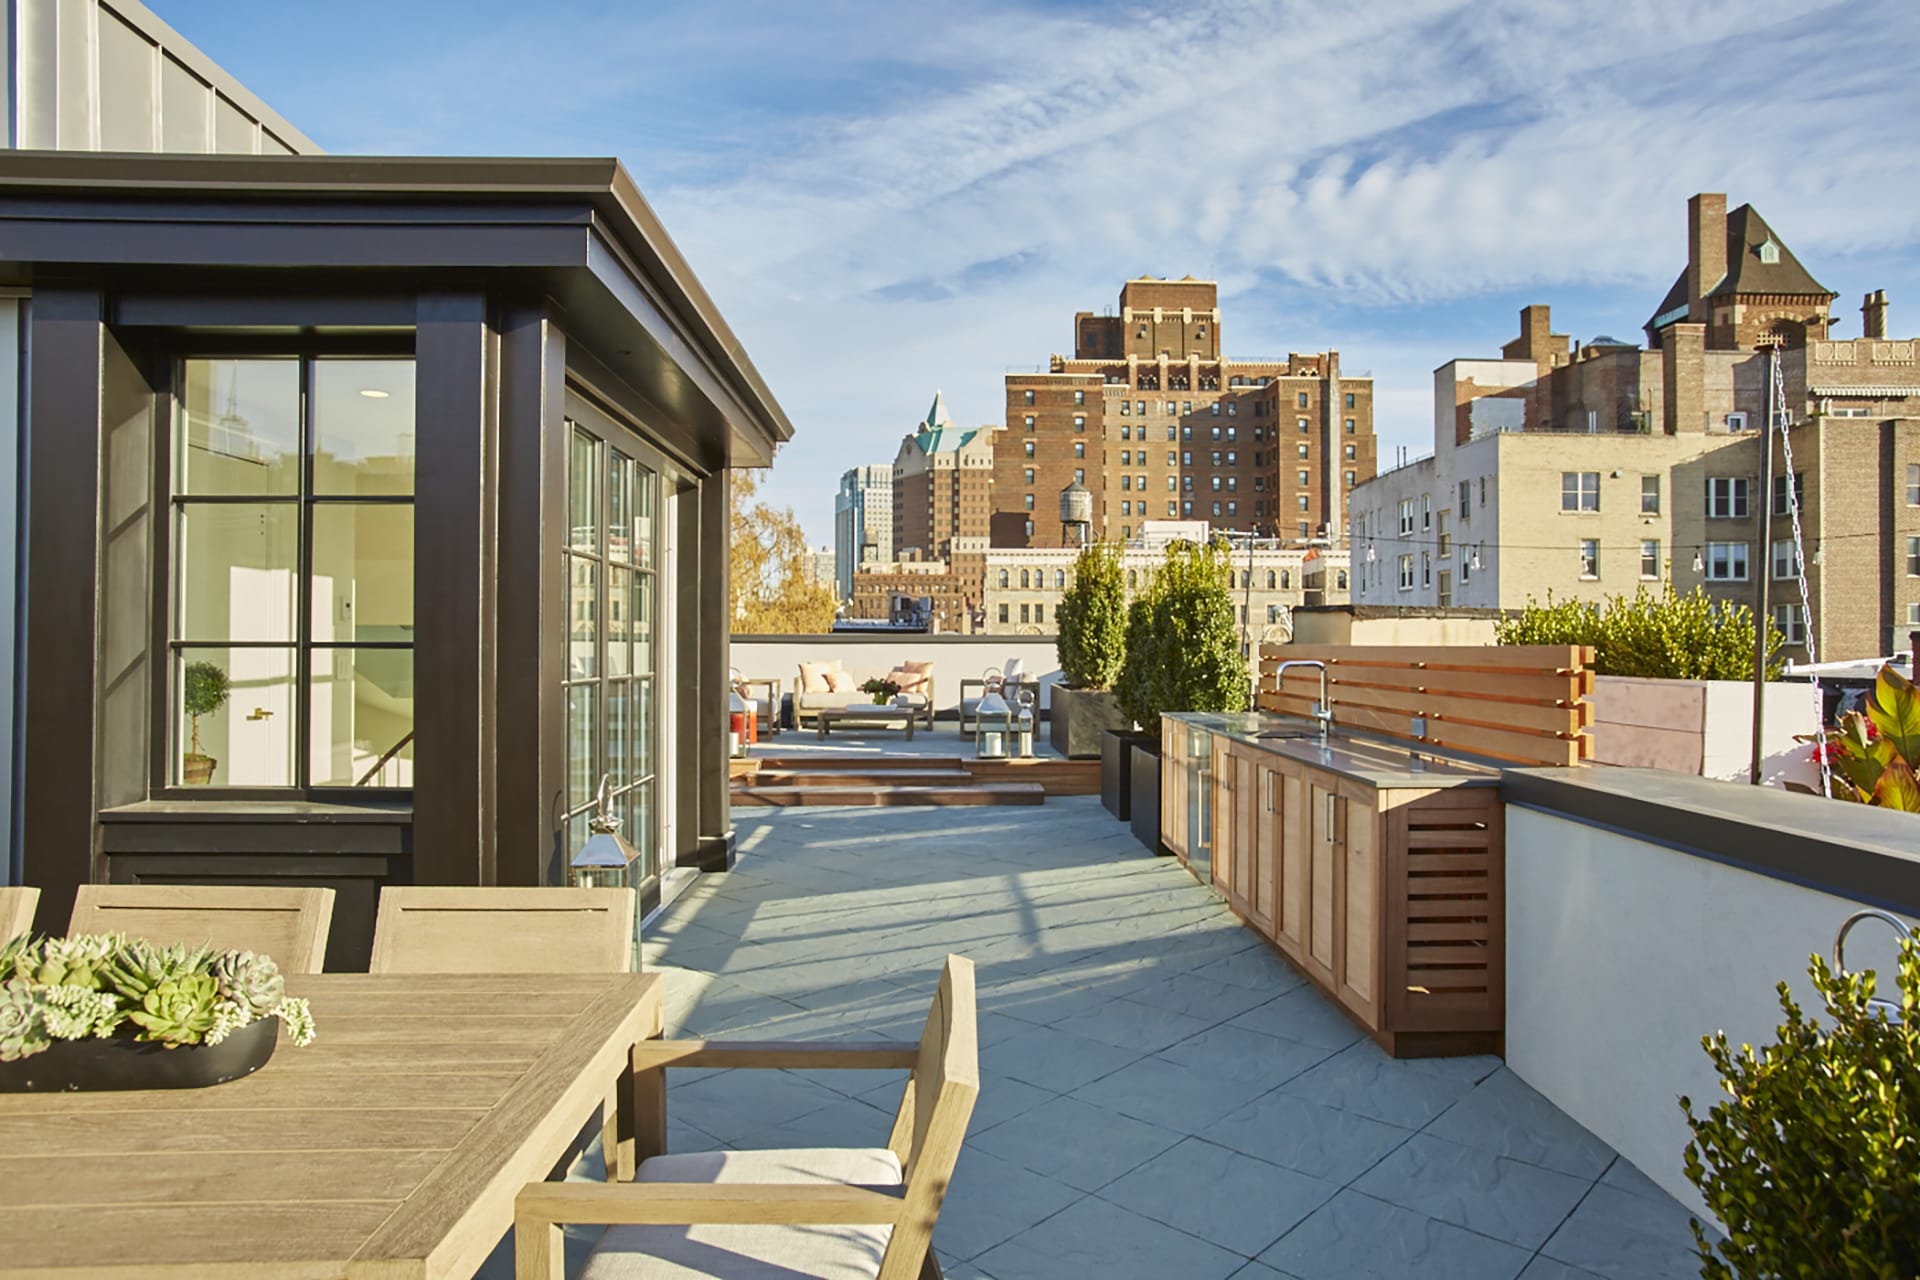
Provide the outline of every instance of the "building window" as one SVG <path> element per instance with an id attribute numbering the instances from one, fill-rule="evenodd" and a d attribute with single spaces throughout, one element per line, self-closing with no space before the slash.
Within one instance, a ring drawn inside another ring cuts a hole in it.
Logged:
<path id="1" fill-rule="evenodd" d="M 1121 457 L 1122 465 L 1131 465 L 1132 459 L 1132 455 L 1130 450 L 1123 450 Z"/>
<path id="2" fill-rule="evenodd" d="M 1728 432 L 1740 432 L 1747 429 L 1748 421 L 1748 416 L 1744 411 L 1728 412 L 1725 416 L 1725 425 Z"/>
<path id="3" fill-rule="evenodd" d="M 1299 522 L 1297 526 L 1297 536 L 1303 539 L 1308 537 L 1309 527 L 1307 522 Z"/>
<path id="4" fill-rule="evenodd" d="M 1266 589 L 1271 591 L 1277 588 L 1277 573 L 1273 570 L 1268 570 L 1266 576 Z"/>
<path id="5" fill-rule="evenodd" d="M 1216 450 L 1211 452 L 1210 461 L 1212 466 L 1218 468 L 1221 464 L 1222 456 L 1220 451 Z"/>
<path id="6" fill-rule="evenodd" d="M 998 607 L 998 621 L 1002 624 L 1008 624 L 1010 620 L 1010 606 L 1006 603 L 1001 603 Z"/>
<path id="7" fill-rule="evenodd" d="M 1911 628 L 1920 628 L 1920 603 L 1909 603 L 1906 607 L 1906 615 L 1907 625 Z"/>
<path id="8" fill-rule="evenodd" d="M 1191 403 L 1190 401 L 1183 401 L 1181 411 L 1183 415 L 1191 414 L 1192 410 Z"/>
<path id="9" fill-rule="evenodd" d="M 1907 557 L 1906 571 L 1908 576 L 1920 577 L 1920 537 L 1909 536 L 1906 543 Z"/>
<path id="10" fill-rule="evenodd" d="M 1453 604 L 1452 575 L 1450 571 L 1442 570 L 1439 575 L 1439 582 L 1437 594 L 1437 604 L 1442 607 L 1449 607 Z"/>
<path id="11" fill-rule="evenodd" d="M 1035 393 L 1032 389 L 1028 389 L 1023 392 L 1024 398 L 1024 404 L 1030 406 L 1034 405 L 1035 401 Z"/>
<path id="12" fill-rule="evenodd" d="M 1237 465 L 1237 451 L 1229 450 L 1226 454 L 1226 464 L 1231 467 Z"/>
<path id="13" fill-rule="evenodd" d="M 1074 415 L 1073 423 L 1075 431 L 1085 431 L 1086 419 L 1084 415 Z"/>
<path id="14" fill-rule="evenodd" d="M 1906 469 L 1906 500 L 1908 506 L 1920 506 L 1920 464 L 1909 464 Z"/>
<path id="15" fill-rule="evenodd" d="M 1123 500 L 1121 507 L 1121 514 L 1124 516 L 1130 516 L 1132 513 L 1130 500 Z"/>
<path id="16" fill-rule="evenodd" d="M 1354 418 L 1347 418 L 1344 422 L 1344 428 L 1346 433 L 1351 435 L 1356 433 L 1356 423 Z"/>
<path id="17" fill-rule="evenodd" d="M 1349 585 L 1348 574 L 1346 570 L 1337 570 L 1336 575 L 1337 589 L 1346 590 Z"/>
<path id="18" fill-rule="evenodd" d="M 173 428 L 171 621 L 169 629 L 170 767 L 167 782 L 232 787 L 392 788 L 413 786 L 413 703 L 414 363 L 405 359 L 187 359 Z M 232 690 L 223 708 L 194 717 L 188 709 L 188 692 L 216 679 Z M 608 548 L 596 541 L 589 581 L 595 582 Z M 591 630 L 597 594 L 583 607 Z M 581 538 L 605 529 L 589 520 Z"/>
<path id="19" fill-rule="evenodd" d="M 1035 482 L 1035 470 L 1029 467 L 1024 469 L 1024 482 L 1031 487 Z"/>
<path id="20" fill-rule="evenodd" d="M 1282 570 L 1280 574 L 1280 590 L 1291 590 L 1290 570 Z"/>
<path id="21" fill-rule="evenodd" d="M 1237 426 L 1229 424 L 1226 430 L 1226 439 L 1231 442 L 1237 440 Z"/>
<path id="22" fill-rule="evenodd" d="M 1641 540 L 1640 545 L 1640 575 L 1641 579 L 1654 580 L 1660 578 L 1661 574 L 1660 541 L 1656 540 Z"/>
<path id="23" fill-rule="evenodd" d="M 1221 428 L 1217 425 L 1212 428 L 1211 438 L 1217 442 L 1221 439 Z"/>
<path id="24" fill-rule="evenodd" d="M 1175 401 L 1167 401 L 1165 404 L 1165 414 L 1170 417 L 1177 416 L 1177 406 Z"/>
<path id="25" fill-rule="evenodd" d="M 1220 476 L 1216 475 L 1210 478 L 1211 488 L 1216 492 L 1220 490 L 1222 484 L 1222 480 Z"/>
<path id="26" fill-rule="evenodd" d="M 1189 474 L 1181 477 L 1181 484 L 1184 489 L 1191 491 L 1194 486 L 1194 477 Z"/>
<path id="27" fill-rule="evenodd" d="M 1170 443 L 1176 439 L 1176 427 L 1169 425 L 1167 428 L 1166 438 Z"/>
<path id="28" fill-rule="evenodd" d="M 1029 569 L 1022 569 L 1021 574 L 1021 588 L 1024 590 L 1031 588 L 1030 573 Z"/>
<path id="29" fill-rule="evenodd" d="M 1233 402 L 1228 402 L 1226 408 L 1227 416 L 1232 417 L 1237 416 L 1237 404 Z"/>
<path id="30" fill-rule="evenodd" d="M 1228 501 L 1226 505 L 1227 507 L 1227 515 L 1232 516 L 1237 515 L 1237 503 L 1234 501 Z"/>
<path id="31" fill-rule="evenodd" d="M 1478 479 L 1478 486 L 1479 506 L 1484 507 L 1487 500 L 1487 478 L 1483 476 Z"/>
<path id="32" fill-rule="evenodd" d="M 1084 485 L 1085 477 L 1085 470 L 1077 467 L 1074 472 L 1074 482 Z"/>
<path id="33" fill-rule="evenodd" d="M 1593 539 L 1585 539 L 1580 542 L 1580 576 L 1585 579 L 1597 579 L 1599 575 L 1599 542 Z"/>
<path id="34" fill-rule="evenodd" d="M 1192 514 L 1192 504 L 1191 500 L 1182 500 L 1182 515 L 1190 517 Z"/>
<path id="35" fill-rule="evenodd" d="M 1345 472 L 1345 483 L 1347 488 L 1351 489 L 1356 486 L 1357 474 L 1355 471 L 1349 470 Z"/>
<path id="36" fill-rule="evenodd" d="M 1459 481 L 1459 495 L 1458 514 L 1463 523 L 1470 520 L 1471 481 Z M 1349 457 L 1351 457 L 1351 446 L 1349 446 Z"/>
<path id="37" fill-rule="evenodd" d="M 1787 480 L 1786 475 L 1776 475 L 1773 479 L 1773 515 L 1789 515 Z M 1793 504 L 1804 510 L 1804 472 L 1795 472 L 1793 476 Z"/>
<path id="38" fill-rule="evenodd" d="M 1708 542 L 1704 559 L 1705 576 L 1710 581 L 1746 581 L 1748 577 L 1748 544 L 1744 542 Z M 1911 542 L 1920 543 L 1920 539 L 1915 539 Z"/>
<path id="39" fill-rule="evenodd" d="M 1298 484 L 1303 487 L 1309 485 L 1310 481 L 1310 472 L 1306 470 L 1301 470 L 1297 472 L 1298 478 Z"/>
<path id="40" fill-rule="evenodd" d="M 1035 499 L 1033 493 L 1028 493 L 1024 495 L 1024 509 L 1030 512 L 1035 510 Z"/>
<path id="41" fill-rule="evenodd" d="M 1310 446 L 1305 443 L 1300 443 L 1297 448 L 1297 456 L 1301 458 L 1308 458 L 1310 455 Z"/>
<path id="42" fill-rule="evenodd" d="M 1301 417 L 1297 419 L 1297 426 L 1300 434 L 1309 434 L 1310 430 L 1310 422 L 1308 418 Z"/>
<path id="43" fill-rule="evenodd" d="M 1233 491 L 1237 490 L 1237 477 L 1230 475 L 1226 478 L 1226 486 L 1229 491 Z"/>
<path id="44" fill-rule="evenodd" d="M 1707 514 L 1709 518 L 1746 518 L 1749 514 L 1749 480 L 1745 477 L 1710 477 L 1707 481 Z"/>
<path id="45" fill-rule="evenodd" d="M 1024 427 L 1027 432 L 1033 432 L 1036 428 L 1036 420 L 1034 415 L 1024 415 Z"/>
<path id="46" fill-rule="evenodd" d="M 1212 513 L 1215 517 L 1222 515 L 1221 504 L 1219 501 L 1212 502 Z"/>
<path id="47" fill-rule="evenodd" d="M 1076 458 L 1085 458 L 1085 441 L 1075 441 L 1073 448 L 1073 456 Z"/>
<path id="48" fill-rule="evenodd" d="M 1126 400 L 1119 401 L 1119 412 L 1120 416 L 1130 416 L 1130 402 Z"/>
<path id="49" fill-rule="evenodd" d="M 1190 425 L 1181 428 L 1181 438 L 1185 440 L 1191 441 L 1193 437 L 1192 428 Z"/>
<path id="50" fill-rule="evenodd" d="M 1281 606 L 1277 604 L 1269 604 L 1267 607 L 1267 616 L 1266 620 L 1269 625 L 1277 624 L 1279 620 Z"/>
<path id="51" fill-rule="evenodd" d="M 1086 402 L 1084 390 L 1075 390 L 1073 402 L 1075 406 L 1084 406 Z"/>
<path id="52" fill-rule="evenodd" d="M 1799 575 L 1798 559 L 1794 551 L 1794 543 L 1790 540 L 1779 540 L 1772 543 L 1771 556 L 1771 573 L 1774 580 L 1797 579 Z"/>
<path id="53" fill-rule="evenodd" d="M 1174 500 L 1167 501 L 1167 514 L 1169 518 L 1177 516 L 1177 506 Z"/>
<path id="54" fill-rule="evenodd" d="M 1123 474 L 1120 478 L 1120 487 L 1124 490 L 1131 490 L 1131 476 Z"/>
<path id="55" fill-rule="evenodd" d="M 1020 610 L 1020 619 L 1023 624 L 1031 622 L 1031 606 L 1027 603 L 1023 603 L 1019 606 Z"/>
<path id="56" fill-rule="evenodd" d="M 1422 494 L 1420 498 L 1421 518 L 1421 529 L 1424 533 L 1431 528 L 1432 520 L 1431 500 L 1429 495 Z"/>
<path id="57" fill-rule="evenodd" d="M 1781 633 L 1786 644 L 1803 645 L 1806 640 L 1804 614 L 1801 605 L 1791 604 L 1774 605 L 1771 610 L 1773 624 Z"/>
<path id="58" fill-rule="evenodd" d="M 1310 510 L 1310 500 L 1308 494 L 1300 494 L 1297 500 L 1299 510 L 1304 511 Z"/>
<path id="59" fill-rule="evenodd" d="M 1036 602 L 1034 606 L 1034 621 L 1037 623 L 1045 623 L 1045 611 L 1046 606 L 1044 602 Z"/>
<path id="60" fill-rule="evenodd" d="M 1003 568 L 998 572 L 998 584 L 1000 588 L 1005 589 L 1010 586 L 1010 570 Z"/>
<path id="61" fill-rule="evenodd" d="M 1596 512 L 1600 509 L 1599 472 L 1562 472 L 1562 492 L 1561 499 L 1563 512 Z"/>
<path id="62" fill-rule="evenodd" d="M 1403 499 L 1399 501 L 1398 512 L 1399 535 L 1403 537 L 1411 535 L 1414 529 L 1414 504 L 1412 499 Z"/>
<path id="63" fill-rule="evenodd" d="M 1655 475 L 1642 475 L 1641 496 L 1641 514 L 1658 515 L 1661 509 L 1661 476 Z"/>
<path id="64" fill-rule="evenodd" d="M 1344 450 L 1344 457 L 1348 460 L 1356 460 L 1356 447 L 1352 444 L 1347 444 Z"/>
<path id="65" fill-rule="evenodd" d="M 1301 392 L 1297 394 L 1297 407 L 1302 408 L 1308 407 L 1309 403 L 1309 396 L 1307 392 Z"/>
<path id="66" fill-rule="evenodd" d="M 1027 440 L 1024 444 L 1024 457 L 1031 458 L 1035 457 L 1035 442 Z"/>
<path id="67" fill-rule="evenodd" d="M 1423 587 L 1432 585 L 1431 564 L 1431 557 L 1429 553 L 1423 551 L 1420 556 L 1421 564 L 1421 584 Z"/>
<path id="68" fill-rule="evenodd" d="M 1170 475 L 1167 478 L 1167 489 L 1174 492 L 1177 488 L 1177 477 Z"/>
<path id="69" fill-rule="evenodd" d="M 1035 527 L 1033 520 L 1027 519 L 1024 523 L 1024 532 L 1026 537 L 1030 538 L 1033 536 Z"/>
<path id="70" fill-rule="evenodd" d="M 1181 455 L 1182 465 L 1188 466 L 1192 466 L 1192 455 L 1191 451 L 1182 451 Z"/>
<path id="71" fill-rule="evenodd" d="M 1143 400 L 1135 402 L 1136 410 L 1136 416 L 1146 416 L 1147 412 L 1147 402 Z"/>
<path id="72" fill-rule="evenodd" d="M 1216 401 L 1210 405 L 1210 411 L 1212 416 L 1220 416 L 1221 410 L 1221 406 L 1220 402 Z"/>

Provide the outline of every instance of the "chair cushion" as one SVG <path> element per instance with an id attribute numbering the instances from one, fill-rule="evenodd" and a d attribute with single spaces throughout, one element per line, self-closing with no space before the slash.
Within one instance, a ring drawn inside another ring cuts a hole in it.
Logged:
<path id="1" fill-rule="evenodd" d="M 891 1232 L 884 1225 L 706 1225 L 690 1226 L 617 1226 L 607 1229 L 588 1261 L 581 1280 L 870 1280 L 877 1275 Z M 695 1153 L 654 1157 L 640 1163 L 635 1182 L 787 1184 L 901 1185 L 901 1169 L 891 1150 L 879 1149 L 800 1149 Z"/>
<path id="2" fill-rule="evenodd" d="M 905 671 L 929 676 L 934 672 L 935 663 L 931 661 L 908 660 L 900 663 L 899 668 Z"/>
<path id="3" fill-rule="evenodd" d="M 826 692 L 830 689 L 823 675 L 830 664 L 819 662 L 802 662 L 798 664 L 801 684 L 800 691 L 806 693 Z"/>
<path id="4" fill-rule="evenodd" d="M 893 683 L 902 693 L 923 691 L 930 683 L 930 676 L 923 672 L 912 671 L 901 668 L 896 668 L 888 673 L 885 679 Z"/>
<path id="5" fill-rule="evenodd" d="M 830 666 L 821 673 L 828 690 L 837 693 L 858 691 L 855 682 L 851 674 L 837 666 Z"/>

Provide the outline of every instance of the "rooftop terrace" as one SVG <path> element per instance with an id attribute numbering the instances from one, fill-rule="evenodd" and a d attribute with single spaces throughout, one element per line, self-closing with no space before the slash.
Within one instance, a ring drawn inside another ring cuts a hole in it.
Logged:
<path id="1" fill-rule="evenodd" d="M 669 975 L 668 1032 L 759 1039 L 914 1037 L 945 954 L 964 953 L 979 965 L 983 1091 L 934 1242 L 949 1280 L 1397 1277 L 1552 1280 L 1697 1276 L 1684 1208 L 1492 1057 L 1392 1061 L 1171 860 L 1152 857 L 1091 798 L 1056 798 L 1035 809 L 738 809 L 741 863 L 730 875 L 705 877 L 648 928 L 646 964 Z M 676 1073 L 670 1077 L 670 1149 L 834 1145 L 885 1139 L 902 1080 L 869 1073 Z"/>

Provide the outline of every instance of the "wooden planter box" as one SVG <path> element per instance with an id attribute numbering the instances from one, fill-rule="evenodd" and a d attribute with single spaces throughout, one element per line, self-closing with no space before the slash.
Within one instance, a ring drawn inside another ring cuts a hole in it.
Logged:
<path id="1" fill-rule="evenodd" d="M 1055 750 L 1070 759 L 1096 759 L 1102 755 L 1102 735 L 1108 730 L 1127 730 L 1132 726 L 1120 712 L 1113 694 L 1106 690 L 1076 690 L 1055 684 L 1050 691 L 1049 740 Z"/>

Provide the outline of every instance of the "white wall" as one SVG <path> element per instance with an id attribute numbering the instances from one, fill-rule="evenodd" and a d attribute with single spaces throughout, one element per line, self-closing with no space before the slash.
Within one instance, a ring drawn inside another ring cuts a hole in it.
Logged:
<path id="1" fill-rule="evenodd" d="M 1027 676 L 1042 678 L 1041 708 L 1050 706 L 1049 686 L 1062 678 L 1053 637 L 971 636 L 896 634 L 873 636 L 839 634 L 780 637 L 735 637 L 731 643 L 731 664 L 746 678 L 778 678 L 783 694 L 796 692 L 799 662 L 841 660 L 846 670 L 860 679 L 883 675 L 906 660 L 934 661 L 936 712 L 954 710 L 958 707 L 960 679 L 980 677 L 986 667 L 1002 667 L 1012 658 L 1020 658 Z"/>
<path id="2" fill-rule="evenodd" d="M 1717 1076 L 1701 1047 L 1701 1036 L 1722 1029 L 1737 1043 L 1769 1044 L 1780 1018 L 1775 985 L 1787 979 L 1803 1009 L 1819 1009 L 1805 972 L 1810 954 L 1830 955 L 1837 927 L 1860 904 L 1570 819 L 1509 805 L 1507 809 L 1507 1062 L 1511 1069 L 1696 1213 L 1705 1207 L 1684 1175 L 1682 1161 L 1689 1134 L 1677 1097 L 1690 1096 L 1698 1113 L 1720 1099 Z M 1869 922 L 1848 939 L 1848 965 L 1891 972 L 1893 931 Z M 1839 803 L 1805 797 L 1808 805 Z"/>
<path id="3" fill-rule="evenodd" d="M 1737 681 L 1698 681 L 1599 676 L 1592 699 L 1595 763 L 1674 770 L 1734 782 L 1745 782 L 1749 778 L 1752 743 L 1752 685 Z M 1776 681 L 1766 685 L 1763 731 L 1762 779 L 1772 787 L 1790 781 L 1817 787 L 1819 775 L 1808 744 L 1795 742 L 1795 735 L 1817 733 L 1820 722 L 1819 700 L 1811 683 L 1796 681 Z"/>

